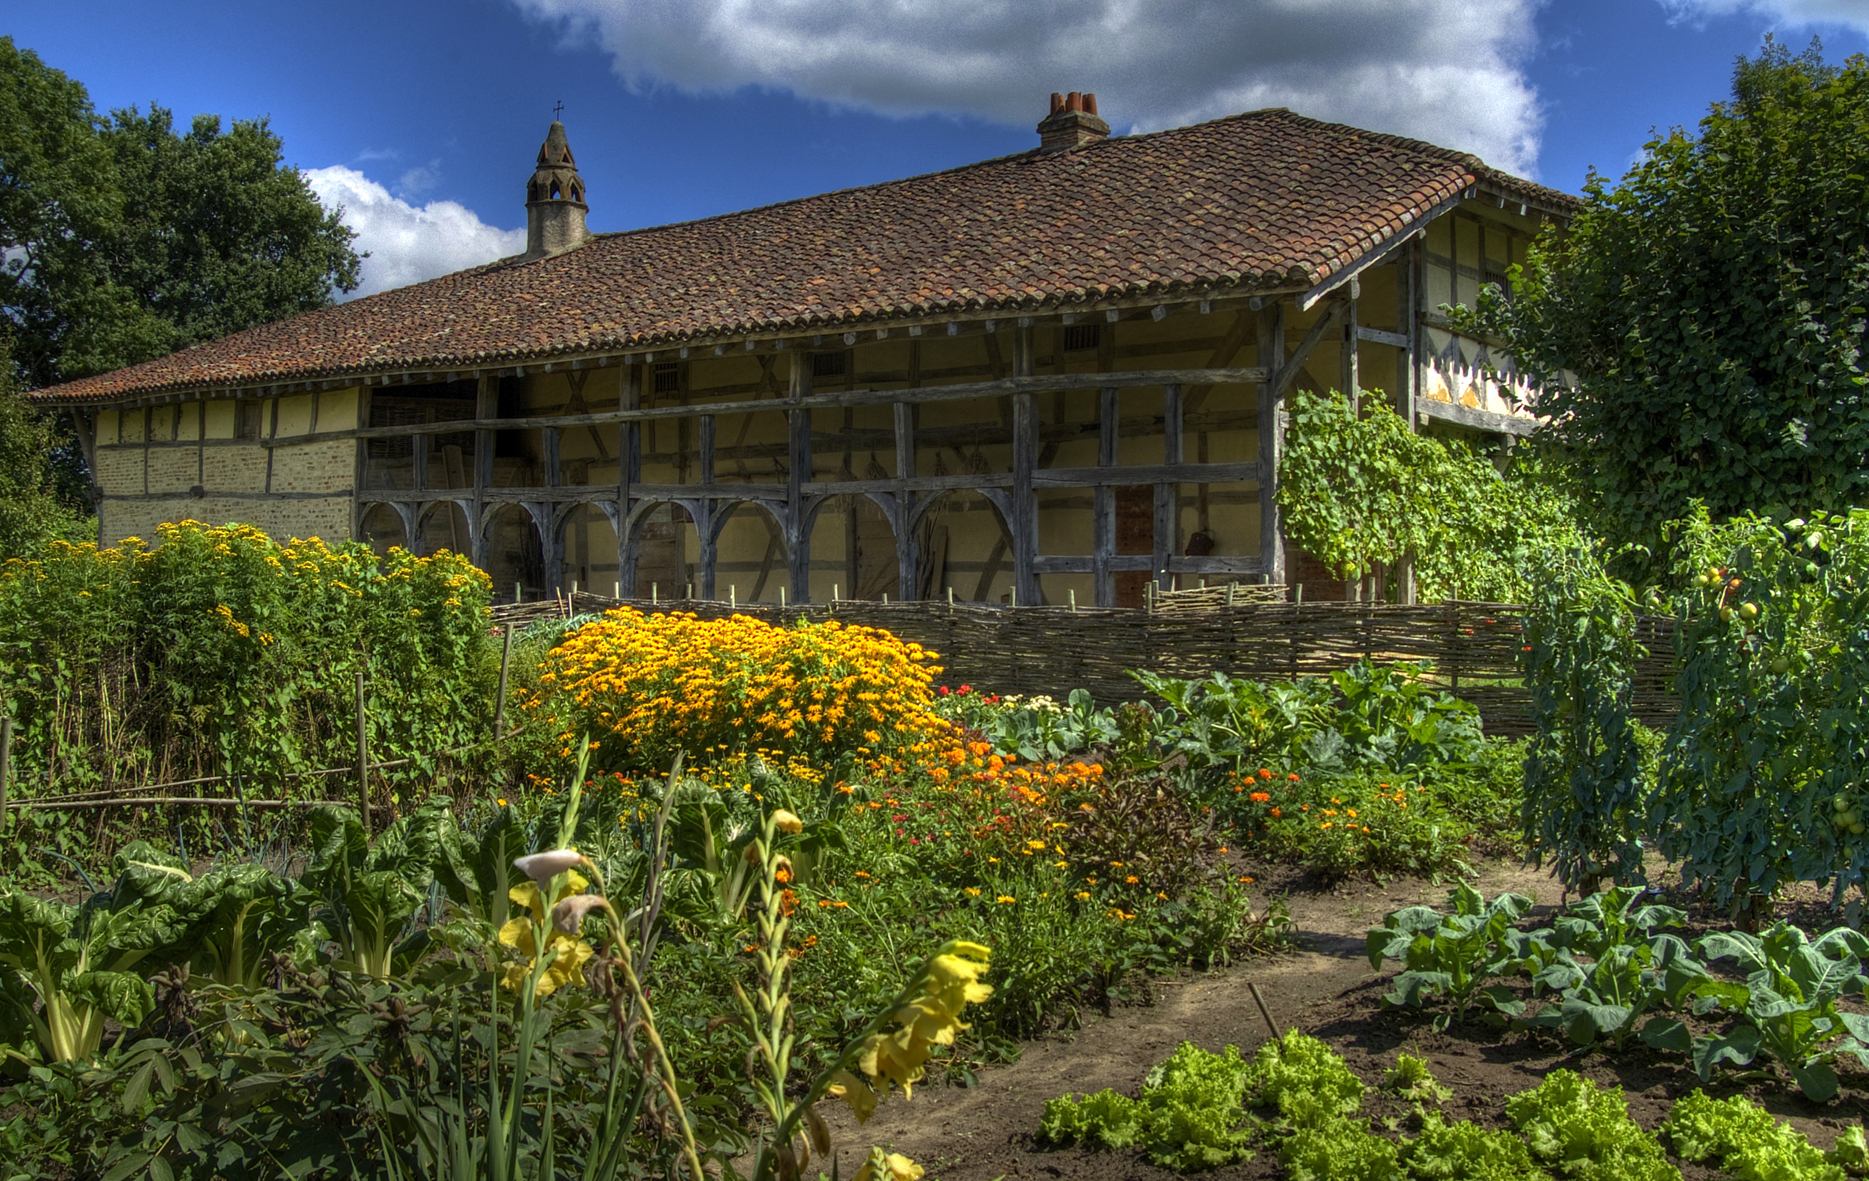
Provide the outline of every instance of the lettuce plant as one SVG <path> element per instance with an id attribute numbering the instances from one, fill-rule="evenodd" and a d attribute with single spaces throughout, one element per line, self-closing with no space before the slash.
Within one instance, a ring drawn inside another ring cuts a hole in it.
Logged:
<path id="1" fill-rule="evenodd" d="M 1040 1126 L 1041 1137 L 1054 1144 L 1078 1142 L 1115 1149 L 1144 1147 L 1153 1163 L 1184 1172 L 1215 1167 L 1251 1157 L 1242 1103 L 1251 1070 L 1232 1045 L 1216 1055 L 1184 1041 L 1170 1058 L 1148 1073 L 1138 1098 L 1128 1098 L 1108 1089 L 1093 1095 L 1061 1097 L 1047 1102 Z"/>
<path id="2" fill-rule="evenodd" d="M 1630 1118 L 1621 1088 L 1603 1088 L 1567 1069 L 1553 1070 L 1537 1088 L 1511 1097 L 1506 1104 L 1507 1116 L 1519 1130 L 1536 1160 L 1575 1181 L 1681 1181 L 1679 1170 L 1667 1162 L 1659 1145 Z"/>
<path id="3" fill-rule="evenodd" d="M 1846 1181 L 1845 1169 L 1829 1161 L 1799 1132 L 1774 1120 L 1762 1107 L 1741 1095 L 1715 1101 L 1699 1090 L 1676 1104 L 1661 1128 L 1682 1158 L 1694 1164 L 1716 1159 L 1723 1170 L 1741 1181 Z"/>

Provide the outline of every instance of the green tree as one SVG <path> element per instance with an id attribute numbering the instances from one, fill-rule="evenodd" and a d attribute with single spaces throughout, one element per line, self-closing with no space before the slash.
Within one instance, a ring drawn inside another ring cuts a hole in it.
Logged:
<path id="1" fill-rule="evenodd" d="M 133 107 L 104 118 L 95 113 L 83 85 L 0 36 L 0 334 L 9 340 L 13 375 L 32 389 L 144 361 L 249 327 L 331 304 L 334 292 L 355 289 L 360 261 L 338 210 L 325 211 L 298 170 L 283 164 L 282 142 L 264 120 L 238 121 L 225 133 L 217 116 L 199 115 L 186 135 L 175 134 L 171 111 L 153 105 L 146 116 Z M 54 487 L 66 503 L 82 503 L 87 481 L 70 423 L 60 418 L 40 456 L 52 469 Z"/>
<path id="2" fill-rule="evenodd" d="M 351 248 L 352 232 L 320 205 L 297 168 L 281 167 L 283 143 L 264 120 L 238 121 L 225 133 L 217 115 L 197 115 L 187 135 L 176 135 L 170 110 L 153 106 L 146 116 L 134 108 L 116 111 L 102 137 L 113 156 L 123 198 L 122 217 L 110 239 L 109 279 L 159 320 L 158 355 L 331 303 L 333 287 L 348 291 L 356 286 L 359 258 Z"/>
<path id="3" fill-rule="evenodd" d="M 1698 499 L 1719 519 L 1752 509 L 1835 510 L 1869 501 L 1869 404 L 1862 353 L 1869 288 L 1869 58 L 1853 57 L 1840 67 L 1824 65 L 1819 45 L 1796 57 L 1769 39 L 1759 57 L 1738 62 L 1731 101 L 1714 105 L 1695 137 L 1678 130 L 1647 145 L 1647 156 L 1614 185 L 1592 175 L 1584 209 L 1565 232 L 1546 235 L 1520 271 L 1511 301 L 1493 291 L 1483 298 L 1476 320 L 1513 340 L 1520 362 L 1543 388 L 1536 408 L 1552 420 L 1545 433 L 1567 454 L 1594 517 L 1613 540 L 1656 548 L 1664 522 L 1685 516 Z"/>
<path id="4" fill-rule="evenodd" d="M 11 366 L 0 354 L 0 560 L 33 553 L 55 537 L 75 541 L 95 537 L 95 518 L 82 516 L 57 496 L 45 457 L 53 439 L 50 425 L 26 405 L 18 390 Z"/>

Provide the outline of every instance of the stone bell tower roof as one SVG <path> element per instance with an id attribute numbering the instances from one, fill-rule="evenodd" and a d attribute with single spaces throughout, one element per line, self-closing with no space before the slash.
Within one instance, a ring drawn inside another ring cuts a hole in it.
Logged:
<path id="1" fill-rule="evenodd" d="M 536 171 L 528 184 L 527 203 L 559 199 L 584 202 L 585 189 L 567 139 L 564 126 L 561 122 L 553 121 L 538 154 Z"/>
<path id="2" fill-rule="evenodd" d="M 525 259 L 542 258 L 564 253 L 581 245 L 590 237 L 585 222 L 588 207 L 585 203 L 585 186 L 577 170 L 562 122 L 553 121 L 539 152 L 535 170 L 527 185 L 528 244 Z"/>

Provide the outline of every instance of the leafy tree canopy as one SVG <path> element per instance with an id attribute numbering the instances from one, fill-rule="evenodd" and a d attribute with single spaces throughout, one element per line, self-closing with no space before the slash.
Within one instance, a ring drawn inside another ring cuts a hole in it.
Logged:
<path id="1" fill-rule="evenodd" d="M 40 386 L 142 361 L 236 330 L 330 304 L 333 292 L 356 286 L 358 258 L 337 212 L 324 210 L 297 169 L 282 165 L 282 143 L 264 119 L 237 122 L 226 132 L 216 116 L 198 116 L 186 134 L 177 135 L 168 109 L 120 110 L 107 119 L 96 114 L 82 85 L 0 36 L 0 315 L 12 338 L 14 362 L 27 385 Z"/>
<path id="2" fill-rule="evenodd" d="M 158 106 L 97 115 L 82 85 L 0 36 L 0 340 L 10 353 L 9 375 L 29 389 L 141 362 L 251 326 L 331 304 L 334 291 L 356 287 L 359 259 L 337 211 L 324 210 L 297 169 L 282 165 L 282 142 L 265 120 L 237 121 L 225 132 L 218 116 L 197 116 L 186 134 L 176 134 L 171 112 Z M 54 487 L 66 503 L 83 503 L 86 478 L 69 422 L 58 422 L 49 438 L 0 439 L 0 463 L 23 455 L 51 468 Z M 37 474 L 0 471 L 0 485 L 34 483 Z M 31 418 L 0 409 L 0 427 L 11 431 Z"/>
<path id="3" fill-rule="evenodd" d="M 1476 322 L 1513 340 L 1522 366 L 1543 389 L 1536 408 L 1554 420 L 1547 433 L 1569 458 L 1596 520 L 1612 540 L 1654 547 L 1664 522 L 1681 517 L 1700 499 L 1717 519 L 1755 509 L 1809 511 L 1869 503 L 1869 416 L 1862 352 L 1869 279 L 1869 59 L 1855 56 L 1839 67 L 1824 64 L 1818 44 L 1797 57 L 1769 39 L 1759 57 L 1738 62 L 1731 101 L 1714 105 L 1695 137 L 1679 131 L 1648 144 L 1646 157 L 1613 186 L 1594 174 L 1586 187 L 1586 206 L 1565 233 L 1546 236 L 1520 271 L 1511 303 L 1494 291 L 1483 295 Z"/>

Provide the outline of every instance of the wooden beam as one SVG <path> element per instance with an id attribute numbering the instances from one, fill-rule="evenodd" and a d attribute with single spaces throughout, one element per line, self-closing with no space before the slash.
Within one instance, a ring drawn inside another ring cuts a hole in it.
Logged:
<path id="1" fill-rule="evenodd" d="M 1357 411 L 1360 401 L 1359 339 L 1357 319 L 1360 292 L 1354 279 L 1350 286 L 1350 298 L 1339 305 L 1343 328 L 1339 354 L 1339 390 L 1347 399 L 1352 411 Z"/>
<path id="2" fill-rule="evenodd" d="M 802 404 L 811 398 L 811 356 L 801 350 L 791 354 L 789 399 L 795 406 L 787 411 L 788 441 L 785 529 L 788 571 L 793 601 L 802 605 L 810 602 L 810 540 L 806 517 L 805 485 L 810 476 L 812 463 L 811 410 Z"/>
<path id="3" fill-rule="evenodd" d="M 1455 403 L 1446 403 L 1423 397 L 1415 402 L 1419 418 L 1438 420 L 1481 431 L 1522 437 L 1532 435 L 1542 425 L 1535 419 L 1468 407 Z"/>
<path id="4" fill-rule="evenodd" d="M 1331 304 L 1326 312 L 1317 318 L 1295 352 L 1281 364 L 1269 383 L 1274 401 L 1281 399 L 1292 382 L 1303 368 L 1311 353 L 1342 316 L 1346 306 L 1345 302 L 1339 301 Z M 1280 322 L 1280 336 L 1275 352 L 1283 353 L 1283 303 L 1266 310 L 1278 312 Z"/>
<path id="5" fill-rule="evenodd" d="M 1302 365 L 1302 357 L 1289 363 L 1284 356 L 1284 305 L 1281 301 L 1263 310 L 1258 317 L 1258 360 L 1262 368 L 1276 367 L 1280 380 L 1261 382 L 1258 395 L 1259 498 L 1261 531 L 1260 576 L 1268 583 L 1285 582 L 1285 560 L 1281 516 L 1276 499 L 1277 481 L 1284 429 L 1279 402 L 1282 386 Z M 1307 341 L 1313 346 L 1331 317 L 1328 313 L 1319 319 Z"/>
<path id="6" fill-rule="evenodd" d="M 895 542 L 898 565 L 898 597 L 904 601 L 919 597 L 918 579 L 920 559 L 917 532 L 910 524 L 917 498 L 914 492 L 904 488 L 896 494 Z M 916 473 L 916 406 L 905 402 L 896 402 L 893 407 L 897 480 L 913 479 Z M 911 352 L 918 351 L 918 342 L 911 342 Z"/>
<path id="7" fill-rule="evenodd" d="M 1100 482 L 1093 493 L 1094 596 L 1097 607 L 1115 606 L 1115 597 L 1112 560 L 1115 555 L 1115 519 L 1113 486 Z M 1098 464 L 1101 473 L 1116 468 L 1120 428 L 1119 407 L 1119 389 L 1104 386 L 1099 393 L 1099 441 Z"/>
<path id="8" fill-rule="evenodd" d="M 565 415 L 501 419 L 496 415 L 449 422 L 328 432 L 294 438 L 295 445 L 355 437 L 404 437 L 419 433 L 440 434 L 466 430 L 568 428 L 591 424 L 690 418 L 704 414 L 732 414 L 766 410 L 782 412 L 795 408 L 818 408 L 908 402 L 917 404 L 1102 387 L 1137 388 L 1179 383 L 1186 387 L 1198 384 L 1255 384 L 1267 377 L 1260 368 L 1142 370 L 1110 373 L 1016 376 L 994 381 L 893 390 L 856 389 L 775 400 L 743 399 L 739 401 L 657 406 L 587 415 Z"/>

